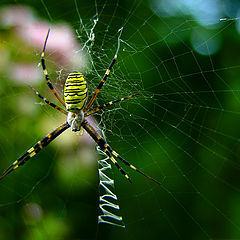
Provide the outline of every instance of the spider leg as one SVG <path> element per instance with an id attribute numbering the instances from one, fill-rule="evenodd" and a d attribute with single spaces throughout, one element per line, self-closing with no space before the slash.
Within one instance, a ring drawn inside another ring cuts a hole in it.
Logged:
<path id="1" fill-rule="evenodd" d="M 159 184 L 161 183 L 159 182 L 153 178 L 147 175 L 138 169 L 127 161 L 121 157 L 118 153 L 113 150 L 112 149 L 106 142 L 105 145 L 105 149 L 110 150 L 108 151 L 116 157 L 116 158 L 120 159 L 123 163 L 139 173 L 151 180 Z"/>
<path id="2" fill-rule="evenodd" d="M 34 91 L 36 95 L 40 98 L 46 103 L 52 107 L 65 114 L 66 115 L 68 114 L 67 111 L 59 107 L 55 104 L 51 102 L 40 94 L 37 90 L 30 85 L 28 84 L 29 87 Z"/>
<path id="3" fill-rule="evenodd" d="M 31 158 L 36 155 L 39 151 L 45 147 L 50 143 L 57 137 L 70 127 L 67 122 L 65 122 L 47 135 L 41 140 L 37 142 L 34 146 L 29 149 L 21 156 L 8 167 L 3 173 L 0 177 L 0 181 L 7 175 L 16 169 L 20 166 L 24 164 Z"/>
<path id="4" fill-rule="evenodd" d="M 97 144 L 100 148 L 101 150 L 105 152 L 113 163 L 118 169 L 127 179 L 130 183 L 132 183 L 131 179 L 129 177 L 126 173 L 120 166 L 118 163 L 110 153 L 106 147 L 105 149 L 105 140 L 101 138 L 101 136 L 97 134 L 95 130 L 84 120 L 82 124 L 82 126 L 93 139 Z"/>
<path id="5" fill-rule="evenodd" d="M 115 100 L 102 105 L 103 106 L 96 107 L 95 109 L 91 110 L 86 113 L 85 112 L 85 117 L 93 114 L 103 109 L 104 108 L 109 106 L 115 103 L 123 101 L 129 98 L 133 97 L 137 95 L 139 95 L 139 93 L 135 93 L 137 94 L 133 94 L 126 97 Z"/>
<path id="6" fill-rule="evenodd" d="M 96 132 L 86 121 L 83 121 L 82 126 L 94 140 L 96 142 L 103 152 L 105 152 L 117 167 L 120 168 L 116 165 L 117 161 L 113 158 L 112 160 L 111 158 L 111 154 L 113 155 L 120 160 L 126 165 L 151 180 L 159 184 L 160 184 L 158 181 L 147 175 L 141 171 L 121 157 L 118 153 L 111 149 L 111 148 L 102 137 L 98 134 Z M 129 181 L 129 177 L 125 175 L 125 176 Z M 124 173 L 121 174 L 125 174 L 125 171 Z"/>
<path id="7" fill-rule="evenodd" d="M 118 52 L 120 47 L 120 39 L 122 31 L 122 28 L 119 30 L 120 32 L 118 39 L 118 46 L 115 54 L 114 57 L 111 62 L 102 79 L 95 91 L 87 105 L 85 106 L 84 111 L 87 111 L 90 107 L 96 98 L 101 89 L 110 73 L 111 70 L 115 63 L 117 59 Z"/>
<path id="8" fill-rule="evenodd" d="M 130 183 L 132 183 L 131 179 L 129 177 L 126 173 L 120 166 L 116 160 L 113 156 L 112 157 L 110 153 L 107 148 L 103 149 L 101 148 L 107 155 L 114 164 L 118 169 L 127 179 Z"/>
<path id="9" fill-rule="evenodd" d="M 65 104 L 64 102 L 55 89 L 52 83 L 51 82 L 47 71 L 44 57 L 45 55 L 46 46 L 50 31 L 50 29 L 48 29 L 47 35 L 45 39 L 44 45 L 41 55 L 41 63 L 44 75 L 45 75 L 46 82 L 48 86 L 52 92 L 61 103 L 65 108 Z"/>

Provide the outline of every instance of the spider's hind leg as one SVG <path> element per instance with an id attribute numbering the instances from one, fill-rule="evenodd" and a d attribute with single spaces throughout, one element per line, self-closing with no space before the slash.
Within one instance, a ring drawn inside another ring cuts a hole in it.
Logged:
<path id="1" fill-rule="evenodd" d="M 101 136 L 92 128 L 90 124 L 89 125 L 85 119 L 82 124 L 83 127 L 87 132 L 93 139 L 95 141 L 102 151 L 106 153 L 110 159 L 124 176 L 131 182 L 130 178 L 128 176 L 125 172 L 119 165 L 117 161 L 115 160 L 113 156 L 114 156 L 124 163 L 124 164 L 128 166 L 134 170 L 141 174 L 147 178 L 159 184 L 161 183 L 146 174 L 139 170 L 133 165 L 131 164 L 120 156 L 118 153 L 111 149 L 111 148 Z"/>
<path id="2" fill-rule="evenodd" d="M 105 148 L 106 143 L 104 139 L 92 128 L 90 124 L 89 125 L 85 119 L 82 123 L 82 126 L 90 136 L 96 143 L 100 148 L 110 159 L 113 163 L 118 169 L 127 179 L 130 183 L 132 183 L 131 179 L 129 177 L 126 173 L 120 166 L 113 156 L 111 154 L 107 148 Z"/>
<path id="3" fill-rule="evenodd" d="M 159 184 L 161 183 L 159 182 L 153 178 L 144 173 L 138 169 L 133 165 L 131 164 L 119 155 L 118 153 L 111 149 L 111 147 L 107 144 L 105 144 L 105 148 L 108 150 L 109 150 L 110 153 L 123 162 L 123 163 L 131 168 L 144 176 L 149 179 Z"/>
<path id="4" fill-rule="evenodd" d="M 16 169 L 20 166 L 24 165 L 27 161 L 36 155 L 40 150 L 44 148 L 49 144 L 57 137 L 63 133 L 64 131 L 70 127 L 67 122 L 64 122 L 64 123 L 51 132 L 29 149 L 21 156 L 16 160 L 4 171 L 0 177 L 0 181 L 6 176 L 10 173 Z"/>

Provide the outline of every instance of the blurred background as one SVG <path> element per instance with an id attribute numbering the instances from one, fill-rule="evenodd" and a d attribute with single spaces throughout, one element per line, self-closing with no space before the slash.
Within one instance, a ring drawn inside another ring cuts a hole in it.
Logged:
<path id="1" fill-rule="evenodd" d="M 115 167 L 109 173 L 115 182 L 114 192 L 117 196 L 120 209 L 116 212 L 122 216 L 125 228 L 104 224 L 98 224 L 99 206 L 99 189 L 98 160 L 104 158 L 96 149 L 94 142 L 85 134 L 78 136 L 69 130 L 64 133 L 32 159 L 0 182 L 0 239 L 147 239 L 240 239 L 240 163 L 240 131 L 239 127 L 240 117 L 240 56 L 240 1 L 208 0 L 172 0 L 124 1 L 44 0 L 38 1 L 2 0 L 0 9 L 0 170 L 4 170 L 23 153 L 65 120 L 65 116 L 42 102 L 26 84 L 31 85 L 47 98 L 60 106 L 46 85 L 40 62 L 40 56 L 47 30 L 51 29 L 46 52 L 46 63 L 50 78 L 61 96 L 64 83 L 68 73 L 75 70 L 83 72 L 87 80 L 90 93 L 95 90 L 116 51 L 120 34 L 119 29 L 123 28 L 118 59 L 94 106 L 138 92 L 139 96 L 112 106 L 88 119 L 96 129 L 100 129 L 112 148 L 141 170 L 161 182 L 161 187 L 123 165 L 134 183 L 130 185 Z"/>

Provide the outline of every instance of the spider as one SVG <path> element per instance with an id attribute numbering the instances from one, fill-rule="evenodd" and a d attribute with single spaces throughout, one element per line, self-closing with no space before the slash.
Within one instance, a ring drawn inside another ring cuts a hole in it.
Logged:
<path id="1" fill-rule="evenodd" d="M 51 132 L 29 149 L 7 168 L 0 177 L 0 181 L 10 173 L 26 163 L 30 159 L 36 155 L 40 150 L 44 148 L 70 127 L 73 132 L 79 132 L 83 128 L 96 143 L 99 147 L 109 158 L 118 169 L 127 179 L 131 183 L 133 182 L 118 163 L 115 157 L 134 170 L 151 180 L 159 184 L 159 182 L 141 171 L 124 159 L 108 145 L 106 141 L 100 136 L 88 122 L 86 118 L 91 115 L 115 103 L 120 102 L 135 96 L 139 94 L 138 93 L 106 103 L 91 110 L 89 110 L 105 82 L 111 70 L 117 59 L 118 52 L 120 47 L 120 35 L 118 39 L 118 46 L 114 57 L 111 62 L 102 79 L 89 101 L 90 102 L 86 103 L 88 90 L 86 81 L 81 72 L 73 72 L 68 75 L 64 87 L 64 102 L 57 92 L 51 82 L 47 71 L 44 57 L 48 38 L 49 37 L 50 29 L 48 29 L 41 55 L 41 64 L 47 85 L 55 96 L 64 107 L 64 109 L 51 102 L 44 97 L 35 89 L 29 85 L 29 86 L 39 98 L 41 98 L 44 102 L 67 116 L 67 120 Z"/>

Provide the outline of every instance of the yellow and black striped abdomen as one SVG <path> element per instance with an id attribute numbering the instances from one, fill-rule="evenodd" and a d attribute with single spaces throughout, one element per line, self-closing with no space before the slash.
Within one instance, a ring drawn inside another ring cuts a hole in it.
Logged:
<path id="1" fill-rule="evenodd" d="M 83 109 L 85 105 L 87 97 L 87 85 L 86 81 L 83 76 L 82 73 L 76 72 L 69 74 L 66 80 L 64 88 L 64 98 L 66 106 L 66 110 L 72 112 L 78 112 Z"/>

